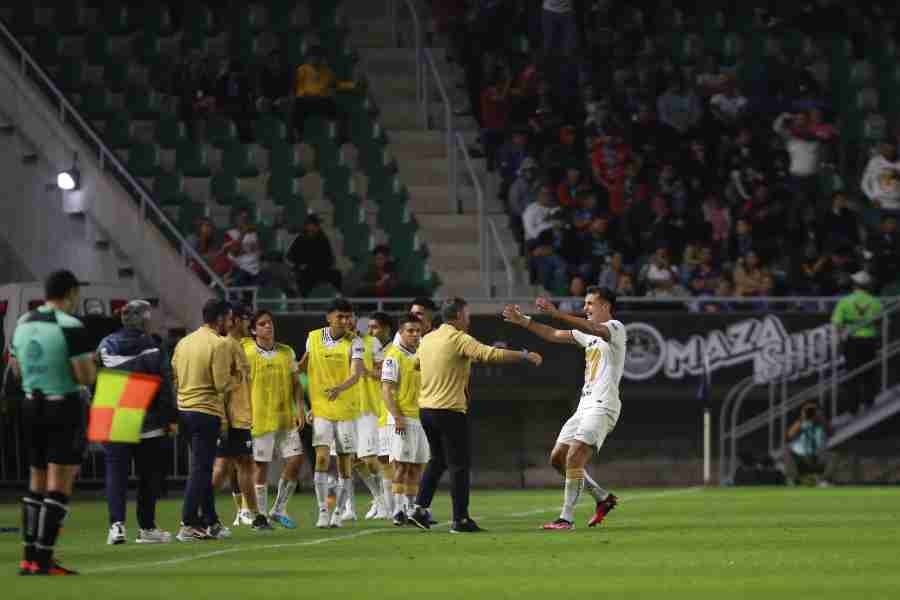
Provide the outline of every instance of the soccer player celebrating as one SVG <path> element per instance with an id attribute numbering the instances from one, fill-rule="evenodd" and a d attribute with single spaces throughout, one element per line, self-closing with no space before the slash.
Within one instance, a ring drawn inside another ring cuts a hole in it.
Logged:
<path id="1" fill-rule="evenodd" d="M 287 515 L 287 504 L 296 490 L 303 454 L 300 433 L 304 426 L 303 389 L 299 379 L 295 352 L 289 346 L 275 342 L 275 328 L 272 313 L 266 310 L 259 310 L 250 322 L 250 330 L 255 339 L 244 339 L 243 348 L 250 366 L 252 417 L 253 459 L 256 463 L 255 494 L 259 510 L 265 514 L 268 504 L 268 467 L 276 450 L 285 461 L 278 485 L 277 497 L 267 516 L 287 529 L 296 529 L 296 523 Z"/>
<path id="2" fill-rule="evenodd" d="M 407 524 L 407 515 L 412 511 L 418 491 L 418 485 L 424 466 L 429 460 L 428 442 L 419 418 L 418 398 L 421 385 L 421 377 L 415 354 L 418 347 L 422 329 L 420 319 L 414 315 L 408 315 L 399 322 L 400 343 L 389 347 L 382 368 L 382 388 L 384 403 L 389 412 L 394 431 L 391 446 L 391 457 L 394 462 L 393 488 L 395 513 L 394 524 L 400 526 Z"/>
<path id="3" fill-rule="evenodd" d="M 612 319 L 616 298 L 612 291 L 596 286 L 588 288 L 584 303 L 585 319 L 563 313 L 545 298 L 537 298 L 537 306 L 540 311 L 571 326 L 573 330 L 559 330 L 533 321 L 529 316 L 523 315 L 518 306 L 507 305 L 503 312 L 505 320 L 527 329 L 546 341 L 563 344 L 578 344 L 585 349 L 586 362 L 585 379 L 578 408 L 573 416 L 564 424 L 551 454 L 550 462 L 565 478 L 564 504 L 559 518 L 542 526 L 546 530 L 570 530 L 574 528 L 574 513 L 582 489 L 586 486 L 596 502 L 595 514 L 588 523 L 589 528 L 598 525 L 617 504 L 617 497 L 599 486 L 587 473 L 585 467 L 592 457 L 595 448 L 599 450 L 607 436 L 615 426 L 621 410 L 619 385 L 624 369 L 627 335 L 623 323 Z"/>
<path id="4" fill-rule="evenodd" d="M 250 341 L 248 327 L 251 315 L 245 306 L 237 305 L 233 307 L 234 316 L 227 337 L 232 357 L 232 384 L 229 390 L 226 405 L 230 428 L 227 436 L 220 436 L 213 473 L 213 487 L 218 490 L 228 477 L 237 471 L 236 484 L 233 491 L 238 514 L 234 522 L 235 528 L 243 522 L 258 530 L 272 529 L 265 515 L 259 512 L 255 494 L 250 493 L 254 485 L 253 441 L 251 434 L 252 414 L 250 376 L 251 369 L 243 345 Z M 242 510 L 242 490 L 246 492 L 243 500 L 247 506 L 246 510 Z"/>
<path id="5" fill-rule="evenodd" d="M 393 465 L 390 461 L 390 444 L 393 431 L 387 424 L 389 414 L 379 390 L 379 394 L 376 403 L 378 411 L 378 457 L 377 468 L 382 487 L 382 492 L 367 514 L 366 519 L 375 519 L 390 518 L 393 513 Z M 368 333 L 379 340 L 385 349 L 391 345 L 394 331 L 393 319 L 385 313 L 377 312 L 371 315 L 368 325 Z"/>
<path id="6" fill-rule="evenodd" d="M 94 384 L 96 374 L 92 343 L 84 325 L 72 315 L 79 305 L 79 281 L 70 271 L 58 271 L 49 276 L 45 284 L 46 304 L 19 318 L 12 342 L 11 360 L 13 372 L 21 379 L 25 397 L 22 407 L 24 428 L 29 451 L 30 475 L 29 489 L 22 501 L 24 557 L 20 565 L 19 575 L 41 575 L 56 576 L 77 575 L 76 571 L 64 568 L 54 558 L 54 549 L 64 521 L 69 512 L 69 501 L 74 481 L 86 451 L 86 430 L 85 407 L 81 395 L 81 386 Z"/>
<path id="7" fill-rule="evenodd" d="M 319 509 L 319 515 L 316 526 L 321 528 L 342 527 L 342 513 L 347 501 L 351 480 L 353 455 L 356 449 L 355 417 L 357 412 L 358 396 L 352 388 L 365 373 L 364 357 L 365 347 L 362 339 L 354 335 L 352 328 L 353 306 L 346 300 L 339 298 L 332 303 L 327 314 L 327 327 L 315 330 L 308 334 L 305 353 L 299 366 L 308 370 L 310 384 L 310 399 L 314 421 L 313 445 L 316 453 L 314 483 Z M 337 454 L 338 478 L 337 508 L 331 512 L 327 504 L 330 448 L 333 443 Z"/>

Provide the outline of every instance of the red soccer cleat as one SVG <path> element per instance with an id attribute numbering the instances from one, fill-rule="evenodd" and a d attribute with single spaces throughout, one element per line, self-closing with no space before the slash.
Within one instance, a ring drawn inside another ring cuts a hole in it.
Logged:
<path id="1" fill-rule="evenodd" d="M 603 501 L 597 502 L 594 516 L 588 521 L 588 527 L 594 527 L 602 523 L 604 519 L 617 505 L 618 498 L 614 494 L 610 493 Z"/>
<path id="2" fill-rule="evenodd" d="M 549 523 L 547 523 L 542 526 L 542 530 L 561 531 L 570 531 L 574 529 L 574 524 L 571 522 L 561 518 L 559 518 Z"/>
<path id="3" fill-rule="evenodd" d="M 62 576 L 79 575 L 77 571 L 65 568 L 57 562 L 53 561 L 47 568 L 39 568 L 32 574 L 43 576 Z"/>
<path id="4" fill-rule="evenodd" d="M 22 560 L 19 565 L 19 570 L 18 574 L 22 576 L 26 576 L 35 574 L 39 567 L 36 562 Z"/>

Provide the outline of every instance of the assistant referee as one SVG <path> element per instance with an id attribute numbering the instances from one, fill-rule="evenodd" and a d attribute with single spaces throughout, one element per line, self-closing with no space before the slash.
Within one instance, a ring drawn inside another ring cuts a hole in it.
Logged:
<path id="1" fill-rule="evenodd" d="M 72 272 L 63 270 L 52 273 L 45 282 L 46 304 L 22 316 L 18 321 L 12 344 L 12 368 L 21 378 L 26 397 L 23 403 L 23 423 L 29 452 L 30 474 L 29 490 L 22 501 L 24 557 L 20 565 L 19 575 L 76 575 L 76 571 L 64 568 L 54 558 L 54 548 L 64 520 L 68 513 L 73 484 L 86 450 L 86 406 L 81 397 L 81 386 L 94 384 L 96 376 L 92 341 L 84 325 L 72 315 L 79 305 L 80 284 Z"/>
<path id="2" fill-rule="evenodd" d="M 446 302 L 441 311 L 443 325 L 422 339 L 417 353 L 421 370 L 420 417 L 429 445 L 431 457 L 422 478 L 414 512 L 409 519 L 421 529 L 430 529 L 428 511 L 441 478 L 446 470 L 450 470 L 450 485 L 453 509 L 452 533 L 465 533 L 482 531 L 468 513 L 470 487 L 471 445 L 468 415 L 469 396 L 468 389 L 472 362 L 497 363 L 529 362 L 538 367 L 543 357 L 527 350 L 513 351 L 496 348 L 482 344 L 466 333 L 470 325 L 469 309 L 465 300 L 456 298 Z"/>

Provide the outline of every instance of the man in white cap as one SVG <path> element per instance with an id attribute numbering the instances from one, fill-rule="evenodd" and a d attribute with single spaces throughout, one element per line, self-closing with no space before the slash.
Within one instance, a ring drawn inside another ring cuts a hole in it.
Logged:
<path id="1" fill-rule="evenodd" d="M 870 275 L 862 269 L 851 276 L 854 288 L 852 293 L 840 299 L 833 312 L 831 320 L 838 334 L 844 341 L 844 353 L 846 358 L 848 371 L 853 371 L 874 360 L 878 349 L 878 319 L 882 313 L 882 306 L 880 300 L 869 292 L 873 282 Z M 861 373 L 852 379 L 850 384 L 851 412 L 856 412 L 867 404 L 874 402 L 875 389 L 872 384 L 873 378 L 871 373 Z"/>
<path id="2" fill-rule="evenodd" d="M 162 383 L 146 414 L 139 444 L 109 443 L 104 444 L 106 464 L 106 495 L 109 511 L 110 528 L 106 542 L 111 545 L 124 544 L 127 538 L 125 529 L 127 489 L 132 460 L 135 462 L 138 478 L 137 516 L 139 531 L 135 541 L 139 543 L 166 543 L 171 541 L 171 534 L 158 528 L 155 521 L 156 500 L 161 493 L 166 464 L 166 451 L 169 446 L 168 436 L 176 430 L 177 413 L 168 358 L 158 342 L 149 334 L 152 306 L 144 300 L 133 300 L 124 307 L 121 315 L 123 328 L 103 339 L 98 348 L 97 357 L 103 367 L 132 372 L 162 376 Z"/>

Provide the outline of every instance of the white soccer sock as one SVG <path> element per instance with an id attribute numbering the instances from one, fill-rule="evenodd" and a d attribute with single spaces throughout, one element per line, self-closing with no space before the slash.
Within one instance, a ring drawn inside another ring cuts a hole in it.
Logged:
<path id="1" fill-rule="evenodd" d="M 327 500 L 329 488 L 329 475 L 325 472 L 314 472 L 314 486 L 317 500 L 320 511 L 327 511 Z"/>
<path id="2" fill-rule="evenodd" d="M 345 491 L 346 497 L 345 504 L 337 504 L 348 511 L 355 513 L 355 481 L 351 473 L 350 478 L 343 480 L 343 485 L 347 487 Z"/>
<path id="3" fill-rule="evenodd" d="M 415 511 L 414 510 L 416 495 L 408 495 L 404 497 L 407 504 L 406 505 L 405 509 L 408 515 Z"/>
<path id="4" fill-rule="evenodd" d="M 381 496 L 382 485 L 380 477 L 376 474 L 370 473 L 362 479 L 367 488 L 370 492 L 374 500 Z"/>
<path id="5" fill-rule="evenodd" d="M 382 482 L 383 499 L 385 508 L 388 514 L 393 515 L 395 511 L 394 508 L 394 497 L 392 489 L 392 481 L 385 478 Z"/>
<path id="6" fill-rule="evenodd" d="M 352 487 L 352 479 L 347 479 L 339 478 L 338 481 L 336 499 L 336 510 L 340 511 L 342 507 L 346 507 L 348 500 L 348 496 Z"/>
<path id="7" fill-rule="evenodd" d="M 585 471 L 584 476 L 585 487 L 589 492 L 596 502 L 602 502 L 610 493 L 605 489 L 600 487 L 594 479 Z"/>
<path id="8" fill-rule="evenodd" d="M 255 485 L 254 488 L 257 501 L 257 507 L 261 515 L 262 514 L 268 514 L 268 489 L 267 485 Z"/>
<path id="9" fill-rule="evenodd" d="M 582 490 L 584 486 L 584 478 L 574 478 L 567 476 L 565 483 L 564 501 L 563 508 L 560 515 L 560 518 L 570 522 L 574 522 L 574 514 Z M 571 475 L 571 472 L 566 474 Z"/>
<path id="10" fill-rule="evenodd" d="M 279 479 L 278 493 L 272 513 L 279 514 L 285 514 L 287 505 L 295 491 L 298 483 L 296 480 L 289 480 Z"/>
<path id="11" fill-rule="evenodd" d="M 402 511 L 405 513 L 407 509 L 406 502 L 406 496 L 403 494 L 394 494 L 394 512 L 395 514 Z"/>

